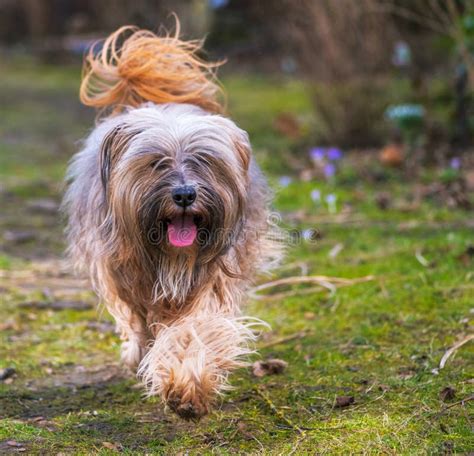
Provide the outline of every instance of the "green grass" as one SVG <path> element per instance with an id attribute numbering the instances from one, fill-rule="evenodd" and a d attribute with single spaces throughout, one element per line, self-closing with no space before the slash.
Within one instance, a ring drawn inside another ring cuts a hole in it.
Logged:
<path id="1" fill-rule="evenodd" d="M 281 276 L 301 274 L 301 263 L 308 273 L 348 278 L 374 275 L 373 281 L 340 288 L 335 292 L 296 293 L 283 299 L 250 302 L 248 312 L 269 322 L 272 328 L 259 344 L 263 346 L 284 337 L 289 340 L 260 349 L 261 356 L 281 358 L 290 364 L 284 374 L 257 379 L 243 368 L 230 377 L 234 389 L 223 397 L 214 412 L 198 424 L 185 423 L 165 411 L 156 399 L 144 399 L 133 379 L 117 369 L 119 341 L 107 324 L 108 317 L 93 310 L 35 310 L 18 305 L 27 301 L 49 299 L 50 295 L 95 302 L 83 284 L 57 271 L 63 247 L 61 222 L 56 217 L 28 212 L 27 201 L 39 197 L 60 200 L 62 174 L 79 138 L 92 126 L 94 113 L 81 108 L 75 100 L 80 69 L 36 66 L 27 60 L 2 66 L 0 114 L 5 121 L 0 125 L 0 234 L 7 230 L 33 230 L 38 236 L 26 244 L 3 243 L 0 255 L 0 367 L 14 366 L 18 374 L 11 383 L 0 383 L 0 452 L 6 449 L 6 441 L 15 440 L 25 446 L 27 454 L 114 454 L 114 445 L 126 454 L 407 454 L 468 454 L 474 446 L 469 404 L 455 404 L 472 394 L 472 343 L 463 346 L 448 361 L 445 369 L 437 370 L 441 357 L 458 339 L 468 333 L 474 297 L 472 265 L 458 259 L 472 242 L 472 214 L 425 200 L 416 208 L 395 207 L 381 212 L 374 200 L 378 191 L 390 192 L 395 201 L 410 200 L 414 187 L 397 172 L 390 172 L 382 183 L 373 184 L 359 178 L 353 167 L 357 160 L 345 160 L 337 184 L 294 180 L 287 188 L 278 187 L 279 156 L 298 144 L 274 132 L 273 119 L 277 113 L 289 112 L 306 122 L 312 115 L 303 84 L 255 77 L 229 77 L 224 81 L 229 93 L 229 108 L 237 123 L 249 131 L 258 156 L 275 187 L 276 207 L 283 215 L 283 226 L 294 231 L 315 228 L 321 233 L 317 241 L 292 242 L 286 263 L 295 267 L 277 272 Z M 310 191 L 317 187 L 323 194 L 336 193 L 339 207 L 350 206 L 351 213 L 345 217 L 333 216 L 310 200 Z M 445 404 L 439 394 L 448 385 L 456 389 L 456 398 Z M 345 408 L 334 407 L 337 396 L 354 396 L 355 403 Z M 328 254 L 339 242 L 344 247 L 334 259 Z M 425 267 L 415 258 L 420 252 L 429 264 Z M 301 147 L 299 160 L 303 160 L 307 151 Z M 93 326 L 98 318 L 106 328 Z M 291 337 L 304 330 L 305 337 Z"/>

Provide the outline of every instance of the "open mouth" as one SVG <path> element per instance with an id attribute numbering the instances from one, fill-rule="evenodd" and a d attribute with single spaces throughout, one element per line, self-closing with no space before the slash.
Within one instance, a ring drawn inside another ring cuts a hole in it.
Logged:
<path id="1" fill-rule="evenodd" d="M 183 213 L 183 214 L 168 220 L 168 225 L 167 232 L 169 243 L 175 247 L 187 247 L 193 244 L 197 236 L 198 229 L 197 226 L 199 222 L 199 216 L 188 215 Z"/>

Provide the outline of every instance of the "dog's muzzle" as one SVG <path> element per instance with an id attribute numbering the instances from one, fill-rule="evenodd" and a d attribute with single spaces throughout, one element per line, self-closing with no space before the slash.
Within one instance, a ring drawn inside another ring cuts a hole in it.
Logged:
<path id="1" fill-rule="evenodd" d="M 187 185 L 177 187 L 172 190 L 172 198 L 175 203 L 179 206 L 184 208 L 189 206 L 193 204 L 196 199 L 197 195 L 196 191 L 193 186 Z"/>

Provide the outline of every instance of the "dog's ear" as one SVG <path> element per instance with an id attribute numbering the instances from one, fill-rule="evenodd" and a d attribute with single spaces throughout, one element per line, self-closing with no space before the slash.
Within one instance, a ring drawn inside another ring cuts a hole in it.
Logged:
<path id="1" fill-rule="evenodd" d="M 100 165 L 101 179 L 104 190 L 106 193 L 108 186 L 112 168 L 126 149 L 135 133 L 128 131 L 123 124 L 115 127 L 107 133 L 103 140 L 101 145 L 99 163 Z"/>
<path id="2" fill-rule="evenodd" d="M 238 135 L 234 139 L 234 144 L 236 151 L 245 171 L 248 171 L 250 163 L 251 157 L 251 148 L 249 138 L 247 132 L 239 129 Z"/>

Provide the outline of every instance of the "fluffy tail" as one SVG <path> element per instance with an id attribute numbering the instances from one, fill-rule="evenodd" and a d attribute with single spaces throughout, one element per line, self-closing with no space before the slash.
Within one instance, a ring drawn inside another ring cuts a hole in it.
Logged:
<path id="1" fill-rule="evenodd" d="M 109 108 L 116 113 L 130 106 L 135 107 L 147 101 L 158 103 L 189 103 L 199 106 L 208 111 L 218 113 L 224 109 L 219 100 L 221 90 L 213 71 L 222 63 L 206 63 L 196 55 L 203 45 L 201 41 L 183 41 L 179 39 L 179 22 L 177 21 L 176 31 L 173 35 L 157 36 L 153 32 L 130 26 L 121 27 L 107 38 L 99 51 L 94 45 L 84 60 L 82 84 L 80 90 L 80 100 L 86 105 L 98 108 Z"/>

